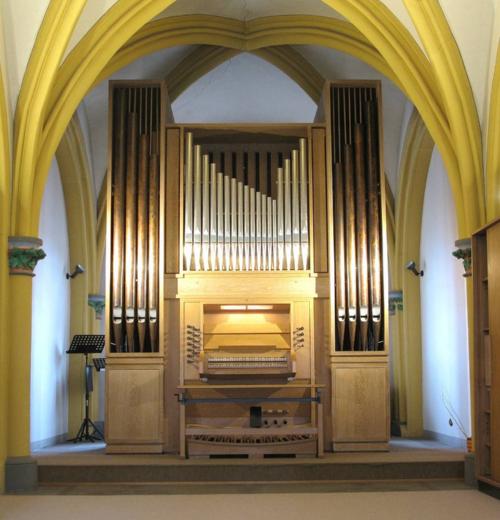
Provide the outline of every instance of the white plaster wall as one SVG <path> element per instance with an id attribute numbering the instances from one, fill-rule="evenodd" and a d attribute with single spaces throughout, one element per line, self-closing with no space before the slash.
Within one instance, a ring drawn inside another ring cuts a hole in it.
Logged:
<path id="1" fill-rule="evenodd" d="M 431 160 L 425 193 L 422 224 L 421 249 L 421 268 L 425 271 L 421 281 L 422 353 L 422 374 L 424 430 L 459 439 L 464 439 L 456 424 L 451 427 L 447 424 L 450 417 L 443 400 L 448 400 L 466 429 L 466 433 L 470 436 L 470 402 L 467 317 L 466 308 L 466 284 L 461 263 L 450 254 L 455 250 L 454 242 L 457 238 L 457 226 L 454 201 L 441 157 L 435 147 Z"/>
<path id="2" fill-rule="evenodd" d="M 215 68 L 186 89 L 171 105 L 177 123 L 208 122 L 312 122 L 318 107 L 301 88 L 280 70 L 262 59 L 251 54 L 242 53 Z"/>
<path id="3" fill-rule="evenodd" d="M 384 142 L 384 167 L 392 192 L 395 194 L 398 174 L 398 148 L 401 137 L 401 124 L 407 98 L 394 84 L 379 72 L 360 60 L 340 51 L 324 47 L 307 45 L 302 45 L 293 47 L 300 52 L 305 59 L 311 63 L 324 78 L 333 80 L 346 79 L 365 79 L 370 80 L 377 79 L 381 81 L 382 91 L 383 126 Z"/>
<path id="4" fill-rule="evenodd" d="M 68 372 L 68 356 L 65 352 L 69 346 L 70 284 L 65 275 L 69 269 L 69 249 L 66 214 L 62 187 L 56 162 L 52 162 L 42 204 L 39 231 L 39 236 L 43 241 L 43 248 L 47 255 L 36 267 L 33 283 L 31 380 L 31 443 L 37 447 L 67 432 L 68 424 L 67 378 Z"/>

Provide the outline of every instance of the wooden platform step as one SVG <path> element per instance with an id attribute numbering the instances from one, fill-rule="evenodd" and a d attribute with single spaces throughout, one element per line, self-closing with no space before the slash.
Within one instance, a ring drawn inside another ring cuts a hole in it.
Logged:
<path id="1" fill-rule="evenodd" d="M 81 463 L 76 465 L 39 463 L 38 475 L 40 484 L 113 483 L 198 483 L 207 482 L 214 483 L 237 482 L 241 483 L 292 482 L 323 482 L 442 479 L 464 479 L 464 461 L 451 460 L 447 461 L 382 462 L 363 463 L 347 462 L 285 461 L 281 460 L 277 463 L 268 459 L 260 461 L 218 459 L 196 463 L 194 461 L 164 464 L 87 464 Z"/>

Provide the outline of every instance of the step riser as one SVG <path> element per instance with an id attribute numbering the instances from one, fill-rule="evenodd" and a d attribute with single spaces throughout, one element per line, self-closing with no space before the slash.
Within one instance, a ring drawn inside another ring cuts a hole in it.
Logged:
<path id="1" fill-rule="evenodd" d="M 148 465 L 92 466 L 60 466 L 54 465 L 38 466 L 39 484 L 67 483 L 124 482 L 136 483 L 143 482 L 287 482 L 308 481 L 363 481 L 408 479 L 412 480 L 435 479 L 464 479 L 464 462 L 449 462 L 370 464 L 322 464 L 312 465 L 282 464 L 274 466 L 268 465 L 224 465 L 154 466 Z"/>

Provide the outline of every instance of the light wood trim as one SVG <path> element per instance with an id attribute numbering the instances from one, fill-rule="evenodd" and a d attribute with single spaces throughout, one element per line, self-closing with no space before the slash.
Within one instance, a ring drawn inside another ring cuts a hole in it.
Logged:
<path id="1" fill-rule="evenodd" d="M 313 232 L 310 239 L 313 241 L 314 259 L 314 271 L 317 273 L 328 273 L 328 231 L 330 219 L 328 218 L 327 203 L 327 192 L 328 194 L 326 175 L 326 132 L 325 128 L 317 127 L 313 127 L 311 131 L 311 156 L 312 163 L 311 172 L 311 176 L 313 192 L 311 200 L 313 205 Z"/>
<path id="2" fill-rule="evenodd" d="M 216 389 L 279 389 L 283 388 L 288 389 L 308 389 L 325 388 L 326 385 L 322 384 L 299 383 L 277 384 L 205 384 L 201 383 L 196 385 L 180 385 L 177 387 L 181 390 L 193 390 Z"/>
<path id="3" fill-rule="evenodd" d="M 487 237 L 488 315 L 488 319 L 491 351 L 491 368 L 490 409 L 490 439 L 491 461 L 491 476 L 493 480 L 500 482 L 500 325 L 498 317 L 498 309 L 500 309 L 500 225 L 496 225 L 489 228 L 486 233 Z"/>
<path id="4" fill-rule="evenodd" d="M 167 221 L 165 229 L 165 274 L 179 273 L 179 260 L 181 256 L 178 230 L 179 224 L 180 189 L 179 184 L 180 158 L 182 154 L 180 146 L 180 129 L 176 128 L 167 128 L 166 133 L 166 170 L 165 174 L 166 182 L 165 212 Z"/>

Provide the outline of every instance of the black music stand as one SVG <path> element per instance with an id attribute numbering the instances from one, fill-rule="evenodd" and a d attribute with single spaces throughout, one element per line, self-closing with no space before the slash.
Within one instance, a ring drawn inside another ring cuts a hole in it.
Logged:
<path id="1" fill-rule="evenodd" d="M 88 355 L 91 354 L 101 353 L 104 347 L 105 339 L 105 335 L 75 335 L 69 348 L 65 353 L 72 354 L 81 354 L 85 355 L 85 366 L 84 370 L 85 382 L 85 416 L 81 425 L 75 438 L 69 440 L 75 442 L 89 441 L 92 442 L 96 441 L 104 440 L 104 435 L 89 417 L 89 400 L 90 394 L 93 390 L 93 365 L 88 363 Z M 90 433 L 90 428 L 92 428 L 92 433 Z"/>

